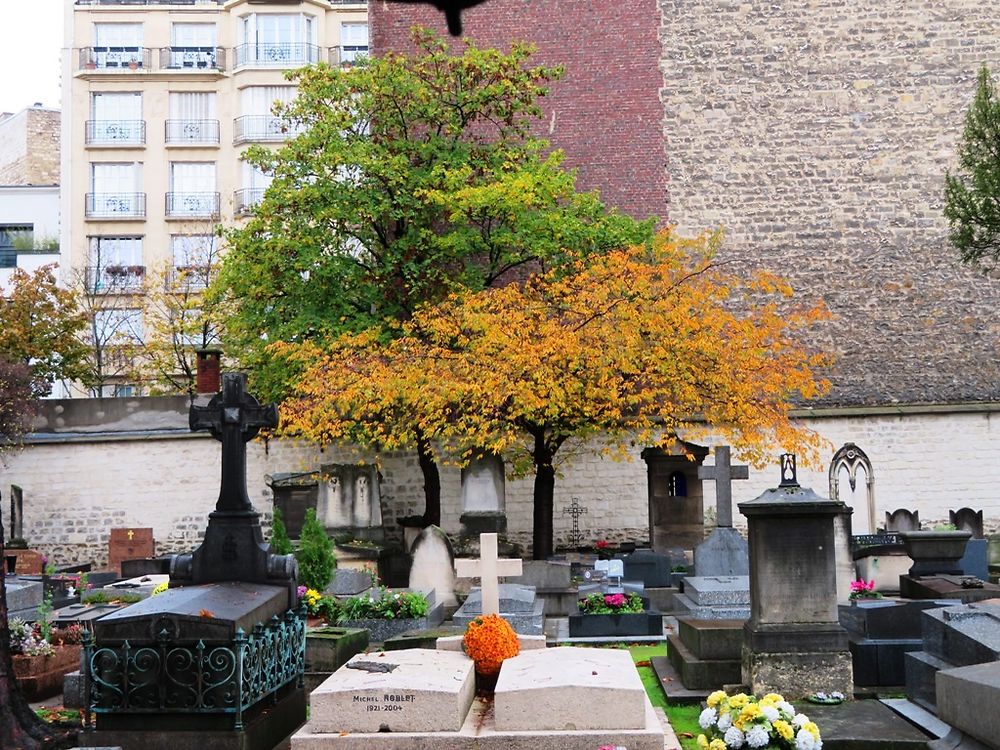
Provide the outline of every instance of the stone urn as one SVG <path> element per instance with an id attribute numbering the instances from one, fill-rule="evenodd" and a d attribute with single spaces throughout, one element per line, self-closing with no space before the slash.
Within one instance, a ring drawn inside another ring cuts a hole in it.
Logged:
<path id="1" fill-rule="evenodd" d="M 906 552 L 914 562 L 909 571 L 909 576 L 933 575 L 937 574 L 950 575 L 959 575 L 963 572 L 959 562 L 965 553 L 966 544 L 973 534 L 969 531 L 942 531 L 929 530 L 898 532 Z"/>

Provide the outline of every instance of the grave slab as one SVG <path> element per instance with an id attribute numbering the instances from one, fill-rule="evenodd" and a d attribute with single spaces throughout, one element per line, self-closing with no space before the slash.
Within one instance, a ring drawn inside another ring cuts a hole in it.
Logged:
<path id="1" fill-rule="evenodd" d="M 355 596 L 371 589 L 373 584 L 371 572 L 363 570 L 338 567 L 334 572 L 333 578 L 323 593 L 335 596 L 342 596 L 346 597 Z"/>
<path id="2" fill-rule="evenodd" d="M 1000 712 L 996 711 L 1000 703 L 1000 662 L 984 664 L 941 670 L 936 677 L 937 712 L 940 719 L 960 730 L 988 744 L 996 745 L 1000 740 Z"/>
<path id="3" fill-rule="evenodd" d="M 913 725 L 887 706 L 876 700 L 856 700 L 837 705 L 809 705 L 802 709 L 821 729 L 824 748 L 839 750 L 925 750 L 929 735 Z"/>
<path id="4" fill-rule="evenodd" d="M 412 649 L 377 654 L 357 654 L 312 693 L 310 719 L 307 726 L 309 732 L 319 734 L 399 732 L 427 732 L 460 731 L 475 695 L 474 663 L 462 653 L 424 649 Z"/>
<path id="5" fill-rule="evenodd" d="M 544 601 L 537 598 L 533 587 L 516 584 L 500 584 L 498 588 L 499 612 L 511 625 L 516 632 L 521 634 L 536 635 L 542 634 L 544 627 Z M 483 614 L 483 596 L 480 589 L 474 588 L 464 603 L 455 613 L 452 618 L 455 625 L 466 626 L 474 619 Z"/>
<path id="6" fill-rule="evenodd" d="M 528 651 L 504 662 L 496 687 L 494 706 L 497 731 L 603 729 L 638 729 L 645 724 L 645 692 L 629 652 L 623 650 L 562 647 L 549 649 Z"/>
<path id="7" fill-rule="evenodd" d="M 43 584 L 39 581 L 26 580 L 15 577 L 6 577 L 6 594 L 8 610 L 8 617 L 28 620 L 35 618 L 37 607 L 42 603 L 43 593 Z"/>
<path id="8" fill-rule="evenodd" d="M 684 591 L 694 604 L 701 606 L 719 606 L 750 605 L 749 576 L 692 576 L 685 579 Z"/>

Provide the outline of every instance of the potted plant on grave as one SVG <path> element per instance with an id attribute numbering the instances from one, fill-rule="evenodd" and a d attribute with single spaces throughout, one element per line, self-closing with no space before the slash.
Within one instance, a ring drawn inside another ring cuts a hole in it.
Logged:
<path id="1" fill-rule="evenodd" d="M 726 750 L 746 747 L 755 748 L 781 748 L 787 750 L 819 750 L 822 746 L 820 730 L 805 714 L 800 713 L 779 694 L 771 693 L 758 699 L 752 695 L 741 693 L 731 696 L 720 690 L 708 695 L 707 706 L 699 715 L 699 726 L 705 731 L 696 738 L 699 749 Z"/>
<path id="2" fill-rule="evenodd" d="M 339 626 L 351 628 L 363 628 L 369 631 L 371 641 L 380 642 L 410 630 L 428 628 L 427 614 L 430 607 L 426 596 L 420 592 L 394 591 L 384 586 L 379 586 L 368 593 L 348 598 L 337 603 L 336 622 Z"/>
<path id="3" fill-rule="evenodd" d="M 40 609 L 40 619 L 33 626 L 18 618 L 12 618 L 9 622 L 10 644 L 15 678 L 29 701 L 43 700 L 61 692 L 64 675 L 78 667 L 80 658 L 82 629 L 78 624 L 61 629 L 50 628 L 44 605 Z"/>
<path id="4" fill-rule="evenodd" d="M 578 611 L 569 616 L 569 634 L 576 637 L 662 635 L 662 613 L 645 609 L 642 597 L 632 591 L 631 593 L 593 593 L 577 601 Z"/>
<path id="5" fill-rule="evenodd" d="M 851 592 L 848 599 L 852 602 L 863 600 L 882 599 L 882 594 L 875 590 L 875 580 L 866 581 L 859 579 L 850 583 Z"/>
<path id="6" fill-rule="evenodd" d="M 466 653 L 473 661 L 475 665 L 477 692 L 492 694 L 495 687 L 503 661 L 519 654 L 520 643 L 516 633 L 508 622 L 498 614 L 490 614 L 476 618 L 469 623 L 463 639 L 463 647 Z"/>

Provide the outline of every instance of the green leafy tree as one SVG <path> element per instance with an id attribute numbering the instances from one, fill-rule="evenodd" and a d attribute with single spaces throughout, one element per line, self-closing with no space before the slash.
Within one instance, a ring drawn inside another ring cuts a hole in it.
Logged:
<path id="1" fill-rule="evenodd" d="M 271 542 L 271 551 L 276 554 L 280 554 L 284 555 L 293 553 L 293 547 L 287 532 L 280 509 L 275 507 L 273 512 Z"/>
<path id="2" fill-rule="evenodd" d="M 299 583 L 309 588 L 322 592 L 329 583 L 336 565 L 332 542 L 323 526 L 317 519 L 315 509 L 310 508 L 307 512 L 300 535 L 300 544 L 295 553 L 299 568 Z"/>
<path id="3" fill-rule="evenodd" d="M 229 247 L 216 288 L 230 295 L 234 313 L 225 324 L 224 343 L 254 375 L 255 387 L 268 399 L 282 399 L 301 367 L 276 354 L 270 342 L 322 341 L 344 333 L 373 331 L 385 341 L 421 304 L 438 302 L 457 289 L 482 290 L 530 273 L 561 267 L 584 257 L 648 240 L 653 226 L 606 209 L 596 193 L 577 193 L 574 173 L 562 168 L 563 155 L 529 133 L 531 124 L 542 114 L 538 101 L 562 72 L 558 68 L 530 67 L 531 47 L 515 43 L 507 53 L 466 43 L 459 54 L 429 31 L 414 30 L 417 56 L 388 53 L 347 69 L 313 66 L 290 74 L 299 87 L 297 99 L 274 110 L 292 127 L 304 130 L 276 151 L 257 146 L 246 151 L 245 159 L 274 179 L 247 225 L 228 234 Z M 440 522 L 440 482 L 429 439 L 416 421 L 410 433 L 424 476 L 427 523 Z M 379 432 L 360 430 L 349 437 L 361 443 L 378 444 Z"/>
<path id="4" fill-rule="evenodd" d="M 966 115 L 964 131 L 958 149 L 960 169 L 957 174 L 947 174 L 944 212 L 949 224 L 951 243 L 959 250 L 963 262 L 982 265 L 987 270 L 994 268 L 1000 256 L 1000 100 L 988 67 L 984 65 L 979 71 L 974 98 Z"/>

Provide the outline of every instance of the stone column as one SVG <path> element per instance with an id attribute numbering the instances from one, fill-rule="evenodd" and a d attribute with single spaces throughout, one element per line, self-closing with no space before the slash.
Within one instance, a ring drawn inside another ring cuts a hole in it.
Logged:
<path id="1" fill-rule="evenodd" d="M 747 518 L 749 531 L 751 616 L 744 626 L 742 661 L 743 682 L 757 695 L 775 691 L 792 700 L 820 691 L 838 691 L 848 696 L 853 692 L 853 673 L 847 633 L 839 624 L 837 606 L 836 519 L 851 511 L 843 503 L 825 499 L 796 483 L 794 456 L 782 456 L 782 483 L 738 507 Z"/>

